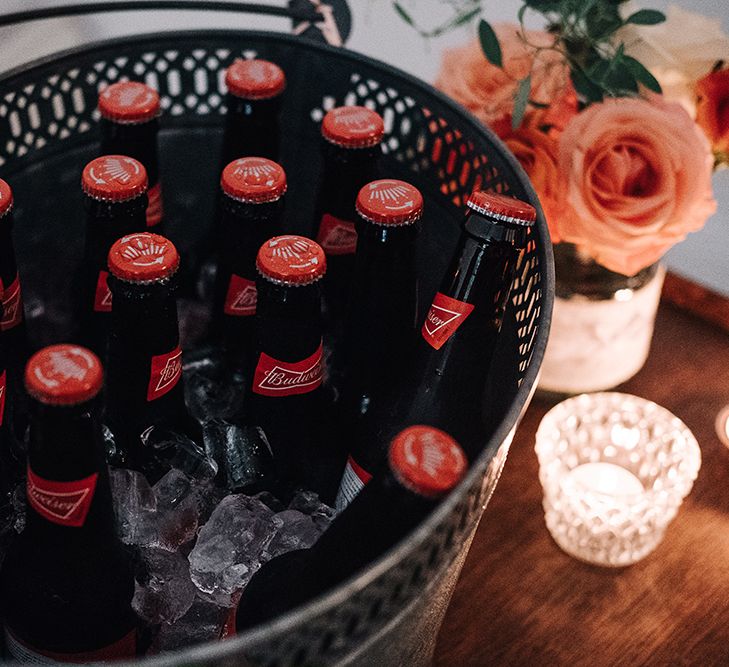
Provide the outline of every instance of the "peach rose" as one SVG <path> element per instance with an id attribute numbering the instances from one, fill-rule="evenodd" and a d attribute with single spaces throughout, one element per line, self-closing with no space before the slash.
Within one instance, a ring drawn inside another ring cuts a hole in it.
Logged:
<path id="1" fill-rule="evenodd" d="M 557 162 L 559 145 L 556 139 L 529 123 L 524 125 L 502 138 L 523 167 L 536 191 L 540 201 L 550 230 L 550 234 L 553 242 L 559 241 L 557 222 L 565 213 L 565 190 L 559 171 Z"/>
<path id="2" fill-rule="evenodd" d="M 567 188 L 567 201 L 575 215 L 566 215 L 557 221 L 559 236 L 565 241 L 572 242 L 610 270 L 627 275 L 633 275 L 658 260 L 670 247 L 684 238 L 688 232 L 698 230 L 717 207 L 711 191 L 712 157 L 708 140 L 679 104 L 621 97 L 592 105 L 572 119 L 560 139 L 559 166 Z"/>
<path id="3" fill-rule="evenodd" d="M 707 135 L 717 153 L 729 153 L 729 68 L 710 73 L 698 81 L 696 88 L 698 96 L 697 121 Z"/>
<path id="4" fill-rule="evenodd" d="M 474 41 L 462 47 L 446 50 L 435 85 L 469 110 L 484 123 L 490 126 L 500 135 L 510 129 L 514 98 L 519 81 L 532 71 L 532 86 L 531 99 L 542 104 L 549 104 L 569 86 L 569 72 L 560 54 L 553 51 L 542 51 L 535 63 L 533 51 L 524 44 L 519 35 L 519 27 L 514 24 L 499 24 L 494 27 L 501 46 L 504 69 L 490 64 L 483 54 L 478 42 Z M 555 38 L 543 31 L 527 31 L 527 37 L 532 44 L 549 45 Z"/>

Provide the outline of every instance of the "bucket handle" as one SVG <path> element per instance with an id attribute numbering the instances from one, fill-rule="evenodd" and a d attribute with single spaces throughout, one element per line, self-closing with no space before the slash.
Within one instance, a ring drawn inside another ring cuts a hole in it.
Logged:
<path id="1" fill-rule="evenodd" d="M 292 18 L 294 34 L 317 40 L 324 41 L 334 46 L 342 46 L 349 34 L 351 27 L 351 15 L 345 0 L 290 0 L 286 6 L 255 3 L 212 0 L 123 0 L 116 2 L 92 2 L 34 9 L 0 15 L 0 27 L 14 25 L 38 20 L 101 13 L 146 10 L 181 10 L 218 11 L 259 14 Z"/>

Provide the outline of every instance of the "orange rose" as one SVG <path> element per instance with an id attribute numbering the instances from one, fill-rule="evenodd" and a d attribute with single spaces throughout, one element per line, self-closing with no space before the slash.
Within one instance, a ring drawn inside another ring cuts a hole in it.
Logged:
<path id="1" fill-rule="evenodd" d="M 565 205 L 565 192 L 562 179 L 560 177 L 557 161 L 558 153 L 558 141 L 554 138 L 530 124 L 526 124 L 504 137 L 504 141 L 523 167 L 536 191 L 543 209 L 550 231 L 553 243 L 559 240 L 557 222 L 564 213 Z"/>
<path id="2" fill-rule="evenodd" d="M 620 98 L 594 104 L 572 119 L 560 139 L 559 166 L 567 188 L 567 202 L 575 214 L 562 216 L 556 221 L 560 238 L 574 243 L 608 269 L 627 275 L 633 275 L 658 260 L 670 247 L 684 238 L 688 232 L 698 230 L 717 207 L 711 189 L 712 157 L 708 140 L 680 105 L 640 99 Z"/>
<path id="3" fill-rule="evenodd" d="M 729 68 L 710 73 L 697 82 L 696 87 L 698 96 L 697 121 L 707 135 L 717 153 L 729 153 Z"/>
<path id="4" fill-rule="evenodd" d="M 515 95 L 519 80 L 532 73 L 532 91 L 529 99 L 544 104 L 549 104 L 569 87 L 569 72 L 560 54 L 553 51 L 541 51 L 535 63 L 533 49 L 525 45 L 519 34 L 519 27 L 514 24 L 501 24 L 494 27 L 502 49 L 503 70 L 487 61 L 477 40 L 462 47 L 448 50 L 444 54 L 440 70 L 435 85 L 468 109 L 484 123 L 490 126 L 500 135 L 509 131 Z M 554 37 L 543 31 L 527 31 L 527 37 L 532 44 L 547 46 L 554 42 Z"/>

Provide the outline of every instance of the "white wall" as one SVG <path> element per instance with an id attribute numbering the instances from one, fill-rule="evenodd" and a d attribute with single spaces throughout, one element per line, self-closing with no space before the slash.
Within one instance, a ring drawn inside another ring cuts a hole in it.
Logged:
<path id="1" fill-rule="evenodd" d="M 88 41 L 126 34 L 155 32 L 168 29 L 243 28 L 256 28 L 288 31 L 286 20 L 209 12 L 179 12 L 114 13 L 99 16 L 39 22 L 20 28 L 0 29 L 0 71 L 47 53 Z M 461 29 L 427 44 L 397 17 L 388 0 L 348 0 L 353 12 L 353 30 L 348 47 L 388 62 L 431 82 L 437 70 L 442 50 L 467 39 L 473 28 Z M 701 232 L 692 235 L 668 254 L 667 261 L 670 268 L 729 296 L 729 169 L 714 176 L 715 195 L 719 203 L 718 211 Z M 436 25 L 439 17 L 447 16 L 443 0 L 403 0 L 404 5 L 426 25 Z M 725 0 L 680 0 L 677 5 L 722 19 L 725 31 L 729 33 L 729 2 Z M 517 0 L 482 0 L 489 21 L 513 21 L 521 3 Z M 60 4 L 60 0 L 0 0 L 0 13 Z M 641 0 L 640 5 L 660 9 L 668 7 L 668 0 Z M 268 4 L 282 4 L 285 0 L 267 0 Z"/>

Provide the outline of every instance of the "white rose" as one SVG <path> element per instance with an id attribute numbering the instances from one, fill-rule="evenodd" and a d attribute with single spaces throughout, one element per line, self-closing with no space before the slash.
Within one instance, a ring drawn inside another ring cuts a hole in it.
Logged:
<path id="1" fill-rule="evenodd" d="M 671 5 L 667 11 L 667 21 L 653 26 L 627 25 L 616 33 L 616 39 L 624 43 L 628 54 L 637 59 L 650 70 L 662 86 L 666 100 L 679 102 L 695 120 L 696 107 L 694 83 L 708 73 L 719 60 L 729 60 L 729 37 L 723 32 L 720 21 Z M 625 18 L 638 9 L 631 1 L 624 8 L 622 13 Z"/>

